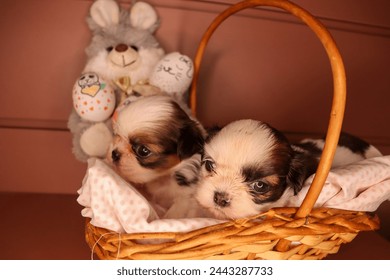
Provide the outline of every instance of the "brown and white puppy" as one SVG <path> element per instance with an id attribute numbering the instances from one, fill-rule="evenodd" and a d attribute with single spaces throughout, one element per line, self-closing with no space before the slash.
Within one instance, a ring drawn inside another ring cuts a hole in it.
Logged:
<path id="1" fill-rule="evenodd" d="M 123 178 L 138 188 L 141 193 L 154 204 L 168 210 L 164 217 L 169 218 L 183 218 L 197 215 L 196 203 L 193 197 L 194 184 L 198 178 L 200 152 L 203 146 L 205 133 L 201 125 L 195 120 L 189 117 L 180 106 L 169 97 L 164 95 L 156 95 L 141 98 L 129 103 L 118 112 L 113 124 L 114 134 L 114 139 L 106 159 Z"/>
<path id="2" fill-rule="evenodd" d="M 196 197 L 200 204 L 207 209 L 215 218 L 226 219 L 233 219 L 255 215 L 270 208 L 269 204 L 279 199 L 288 186 L 298 193 L 301 189 L 305 179 L 315 172 L 317 167 L 324 143 L 324 140 L 307 140 L 295 145 L 291 145 L 283 134 L 265 123 L 253 120 L 240 120 L 227 125 L 219 131 L 215 131 L 206 142 L 202 160 L 201 179 L 197 189 Z M 380 156 L 380 152 L 362 140 L 347 134 L 342 134 L 334 162 L 336 166 L 346 164 L 369 157 Z"/>

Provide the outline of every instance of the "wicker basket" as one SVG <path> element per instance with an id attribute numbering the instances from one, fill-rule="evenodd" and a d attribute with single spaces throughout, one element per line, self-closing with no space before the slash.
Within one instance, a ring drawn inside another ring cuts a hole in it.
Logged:
<path id="1" fill-rule="evenodd" d="M 212 34 L 223 21 L 233 14 L 244 9 L 259 6 L 268 6 L 280 8 L 294 15 L 304 22 L 315 33 L 322 43 L 329 57 L 333 75 L 334 91 L 333 100 L 325 145 L 315 177 L 307 195 L 299 208 L 275 208 L 254 217 L 236 220 L 185 233 L 166 232 L 121 234 L 91 225 L 87 218 L 86 229 L 86 240 L 92 250 L 92 254 L 96 254 L 100 259 L 321 259 L 338 251 L 341 244 L 351 242 L 360 231 L 369 231 L 378 229 L 379 225 L 378 217 L 365 212 L 360 212 L 323 208 L 312 209 L 321 191 L 330 169 L 338 141 L 343 119 L 346 95 L 346 86 L 345 73 L 342 59 L 333 39 L 325 27 L 315 18 L 300 7 L 288 1 L 282 0 L 246 0 L 231 6 L 219 15 L 210 25 L 203 37 L 194 60 L 195 70 L 190 96 L 191 108 L 196 113 L 196 87 L 201 62 L 205 48 Z M 162 241 L 156 245 L 156 239 Z"/>

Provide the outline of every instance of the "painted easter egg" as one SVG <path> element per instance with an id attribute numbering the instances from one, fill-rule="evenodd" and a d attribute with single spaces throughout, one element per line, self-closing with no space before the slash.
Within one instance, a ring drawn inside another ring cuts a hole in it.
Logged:
<path id="1" fill-rule="evenodd" d="M 101 77 L 94 73 L 90 72 L 88 73 L 84 73 L 76 82 L 73 88 L 73 104 L 74 108 L 80 117 L 89 121 L 98 122 L 107 120 L 112 114 L 115 108 L 115 96 L 114 89 Z"/>
<path id="2" fill-rule="evenodd" d="M 159 88 L 163 91 L 169 94 L 176 93 L 184 93 L 189 87 L 191 83 L 193 76 L 193 64 L 191 59 L 187 56 L 183 55 L 178 52 L 174 52 L 168 54 L 158 63 L 153 71 L 149 80 L 151 85 L 153 85 Z"/>

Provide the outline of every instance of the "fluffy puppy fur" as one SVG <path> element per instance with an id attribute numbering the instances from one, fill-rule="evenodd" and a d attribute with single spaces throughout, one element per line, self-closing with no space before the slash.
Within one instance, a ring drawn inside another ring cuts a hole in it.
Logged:
<path id="1" fill-rule="evenodd" d="M 226 219 L 234 219 L 254 215 L 264 210 L 272 202 L 278 200 L 288 187 L 293 188 L 295 194 L 300 191 L 306 178 L 315 172 L 317 167 L 324 143 L 323 140 L 307 140 L 295 145 L 291 145 L 283 134 L 265 123 L 253 120 L 241 120 L 229 124 L 220 130 L 214 131 L 206 141 L 202 159 L 201 180 L 197 188 L 196 198 L 202 206 L 206 208 L 215 218 Z M 347 134 L 342 134 L 334 162 L 334 166 L 346 164 L 369 157 L 379 156 L 380 152 L 362 140 Z"/>
<path id="2" fill-rule="evenodd" d="M 199 215 L 197 211 L 197 204 L 193 196 L 194 189 L 192 184 L 196 183 L 199 168 L 200 154 L 203 146 L 205 133 L 201 125 L 195 120 L 189 117 L 180 106 L 169 97 L 160 95 L 144 97 L 129 103 L 119 112 L 113 125 L 114 133 L 114 139 L 107 156 L 107 160 L 122 177 L 136 187 L 150 202 L 156 206 L 158 211 L 161 207 L 168 210 L 164 217 L 171 218 L 193 217 Z"/>

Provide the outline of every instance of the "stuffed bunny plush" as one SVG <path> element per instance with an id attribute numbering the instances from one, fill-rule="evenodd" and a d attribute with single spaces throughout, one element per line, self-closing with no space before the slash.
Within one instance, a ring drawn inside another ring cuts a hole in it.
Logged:
<path id="1" fill-rule="evenodd" d="M 192 79 L 192 63 L 191 59 L 176 52 L 167 55 L 153 34 L 159 26 L 159 20 L 156 10 L 150 5 L 144 2 L 135 2 L 129 10 L 122 9 L 115 0 L 97 0 L 92 4 L 87 22 L 92 34 L 92 40 L 86 49 L 87 61 L 80 77 L 76 82 L 73 89 L 73 109 L 68 121 L 68 126 L 73 136 L 73 153 L 78 160 L 85 161 L 91 157 L 104 157 L 112 140 L 112 129 L 111 116 L 120 103 L 126 99 L 137 98 L 147 95 L 158 94 L 170 94 L 184 102 L 183 96 Z M 167 62 L 171 65 L 164 67 Z"/>

